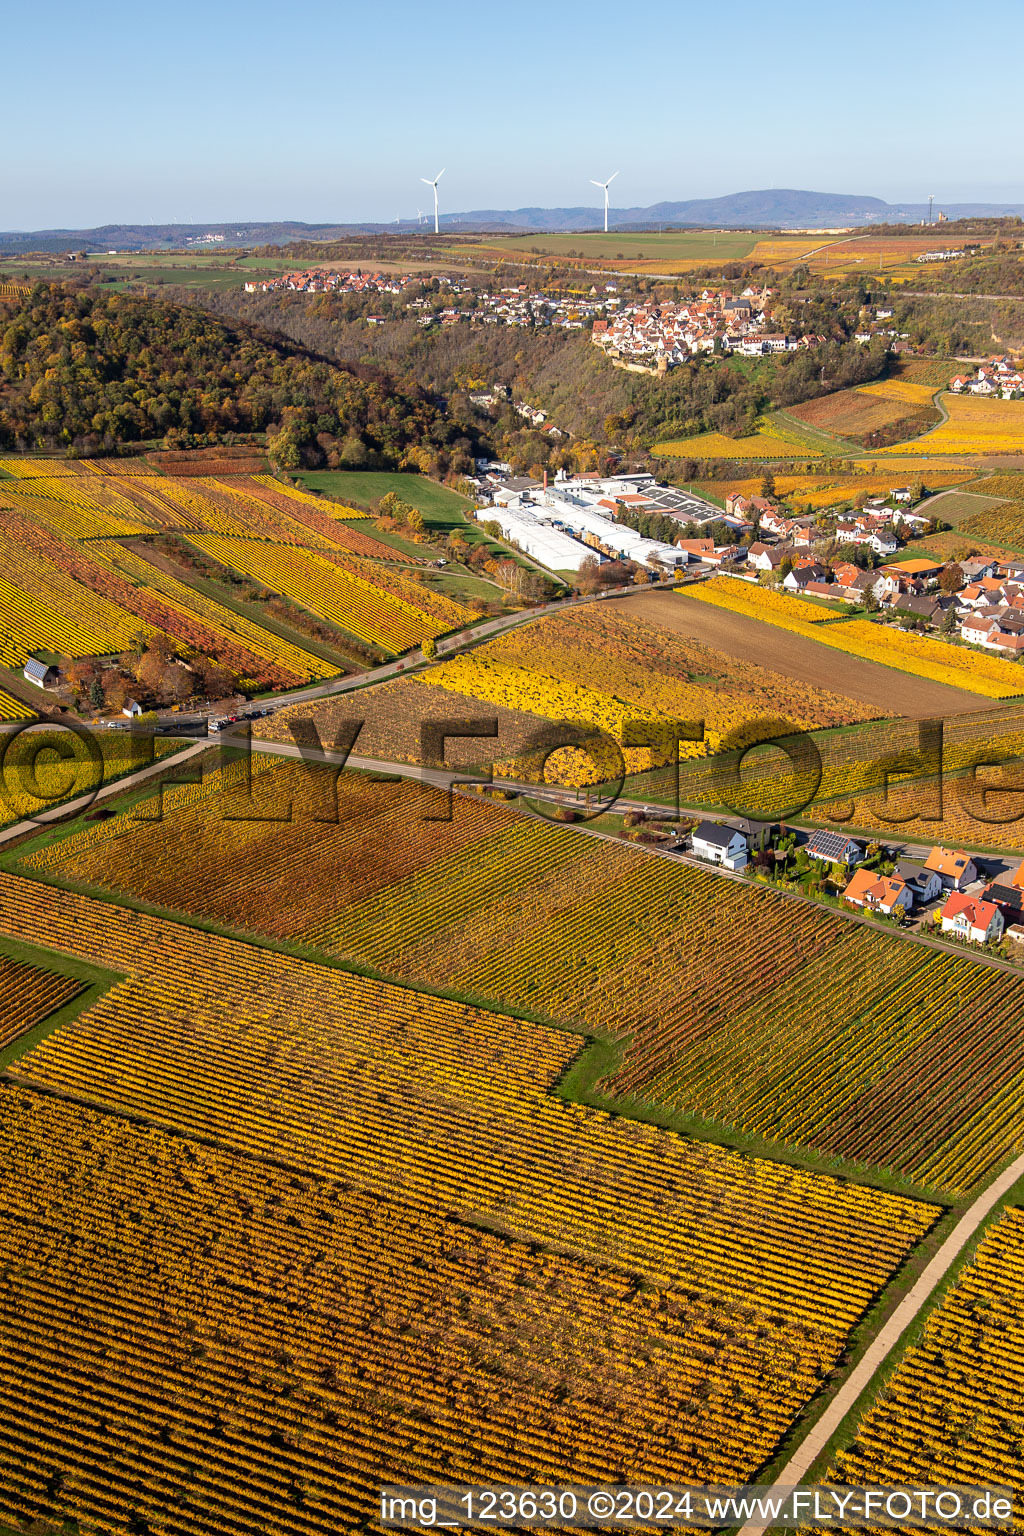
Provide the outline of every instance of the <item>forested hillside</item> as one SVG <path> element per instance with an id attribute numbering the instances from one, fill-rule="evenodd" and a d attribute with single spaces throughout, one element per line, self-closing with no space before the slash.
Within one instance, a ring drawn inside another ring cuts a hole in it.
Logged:
<path id="1" fill-rule="evenodd" d="M 67 284 L 38 284 L 21 300 L 0 302 L 0 447 L 22 449 L 74 448 L 89 453 L 156 438 L 171 444 L 199 442 L 232 433 L 267 432 L 270 449 L 285 466 L 335 464 L 394 467 L 410 458 L 421 469 L 464 471 L 471 463 L 472 440 L 447 420 L 434 397 L 412 383 L 398 383 L 383 369 L 330 362 L 294 342 L 265 334 L 249 323 L 225 320 L 187 304 Z"/>

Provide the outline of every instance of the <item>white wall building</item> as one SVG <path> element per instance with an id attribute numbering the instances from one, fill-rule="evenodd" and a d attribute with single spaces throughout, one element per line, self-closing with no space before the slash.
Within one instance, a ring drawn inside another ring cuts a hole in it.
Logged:
<path id="1" fill-rule="evenodd" d="M 493 521 L 498 524 L 506 541 L 518 548 L 526 555 L 551 570 L 578 571 L 584 560 L 594 555 L 595 551 L 557 529 L 537 515 L 537 509 L 520 498 L 513 498 L 507 506 L 489 506 L 480 509 L 477 514 L 478 521 Z"/>

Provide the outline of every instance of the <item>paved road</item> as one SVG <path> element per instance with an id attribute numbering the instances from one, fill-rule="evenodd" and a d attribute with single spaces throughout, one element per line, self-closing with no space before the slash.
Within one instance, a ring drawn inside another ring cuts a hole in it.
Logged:
<path id="1" fill-rule="evenodd" d="M 873 1382 L 975 1233 L 997 1203 L 1024 1174 L 1023 1154 L 1001 1172 L 970 1205 L 908 1293 L 883 1326 L 823 1412 L 778 1475 L 772 1490 L 781 1497 L 783 1490 L 806 1482 L 816 1462 L 862 1394 Z M 751 1522 L 742 1527 L 739 1536 L 760 1536 L 770 1525 Z"/>

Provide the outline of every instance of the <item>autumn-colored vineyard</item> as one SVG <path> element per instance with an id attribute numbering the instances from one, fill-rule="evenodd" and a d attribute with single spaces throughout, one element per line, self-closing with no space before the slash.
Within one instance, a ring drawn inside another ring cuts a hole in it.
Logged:
<path id="1" fill-rule="evenodd" d="M 870 718 L 875 711 L 839 694 L 791 680 L 759 666 L 734 660 L 704 645 L 630 615 L 590 606 L 524 626 L 419 675 L 409 686 L 421 696 L 423 713 L 430 712 L 429 694 L 439 688 L 502 710 L 526 711 L 542 720 L 574 723 L 584 729 L 601 731 L 621 744 L 626 722 L 657 735 L 669 720 L 705 722 L 705 742 L 684 743 L 681 750 L 686 758 L 718 751 L 724 739 L 738 740 L 750 722 L 770 716 L 786 719 L 796 728 L 845 724 Z M 550 761 L 547 777 L 573 785 L 587 785 L 615 775 L 615 765 L 598 748 L 590 754 L 568 749 Z M 626 747 L 622 755 L 628 772 L 638 772 L 667 759 L 664 748 Z M 507 776 L 535 778 L 537 769 L 528 757 L 504 760 L 499 767 Z M 800 604 L 814 618 L 827 612 Z"/>
<path id="2" fill-rule="evenodd" d="M 788 414 L 819 430 L 860 442 L 867 442 L 874 433 L 897 430 L 900 436 L 910 436 L 939 420 L 938 412 L 931 407 L 934 389 L 922 384 L 899 379 L 893 379 L 840 391 L 790 408 Z"/>
<path id="3" fill-rule="evenodd" d="M 905 720 L 870 721 L 854 731 L 814 733 L 813 746 L 821 765 L 818 786 L 808 769 L 807 793 L 813 795 L 801 814 L 806 820 L 876 830 L 880 833 L 979 846 L 1017 847 L 1024 832 L 1024 705 L 1009 703 L 925 725 Z M 746 755 L 738 773 L 734 755 L 683 762 L 679 777 L 679 797 L 682 805 L 729 803 L 737 812 L 778 820 L 793 792 L 793 769 L 777 747 Z M 670 769 L 646 775 L 641 793 L 673 803 L 677 787 Z"/>
<path id="4" fill-rule="evenodd" d="M 581 1137 L 593 1156 L 635 1184 L 634 1157 L 645 1173 L 645 1205 L 673 1246 L 653 1268 L 629 1239 L 605 1258 L 587 1255 L 596 1201 L 586 1198 L 567 1252 L 544 1249 L 534 1232 L 511 1236 L 504 1214 L 474 1226 L 452 1213 L 436 1160 L 419 1158 L 421 1181 L 399 1193 L 352 1160 L 347 1177 L 323 1180 L 297 1166 L 244 1156 L 9 1085 L 0 1090 L 0 1150 L 6 1175 L 0 1227 L 0 1376 L 4 1453 L 0 1474 L 0 1519 L 20 1527 L 69 1523 L 121 1536 L 146 1528 L 186 1536 L 259 1528 L 283 1534 L 375 1531 L 381 1482 L 742 1482 L 772 1454 L 780 1435 L 835 1363 L 850 1323 L 936 1214 L 930 1208 L 678 1142 L 640 1128 L 562 1115 L 556 1141 L 564 1157 Z M 537 1125 L 517 1117 L 506 1122 L 504 1146 L 488 1130 L 477 1146 L 458 1139 L 448 1155 L 459 1170 L 544 1149 Z M 817 1273 L 838 1300 L 804 1318 L 804 1266 Z M 764 1250 L 771 1234 L 755 1296 L 744 1296 L 745 1244 Z M 680 1226 L 694 1246 L 676 1256 L 674 1238 Z M 353 1043 L 350 1029 L 335 1044 L 344 1055 Z"/>
<path id="5" fill-rule="evenodd" d="M 467 615 L 461 606 L 391 567 L 395 552 L 353 524 L 368 521 L 353 510 L 285 485 L 266 475 L 189 476 L 158 474 L 147 460 L 60 461 L 7 458 L 1 462 L 11 477 L 0 482 L 0 665 L 16 666 L 41 649 L 75 657 L 120 652 L 157 631 L 226 665 L 241 678 L 265 687 L 284 687 L 337 675 L 338 667 L 168 573 L 157 560 L 147 558 L 146 536 L 169 532 L 194 541 L 198 547 L 316 613 L 348 634 L 394 652 L 464 623 Z M 135 535 L 140 541 L 131 549 L 121 542 Z"/>
<path id="6" fill-rule="evenodd" d="M 0 1050 L 5 1049 L 62 1005 L 68 1002 L 82 990 L 82 983 L 75 978 L 39 968 L 34 965 L 0 954 Z"/>
<path id="7" fill-rule="evenodd" d="M 920 438 L 898 444 L 890 450 L 879 450 L 893 455 L 940 454 L 974 455 L 978 454 L 1019 453 L 1024 432 L 1024 402 L 984 398 L 946 393 L 939 397 L 939 402 L 949 417 Z"/>
<path id="8" fill-rule="evenodd" d="M 1021 1385 L 1024 1363 L 1024 1210 L 1010 1207 L 987 1233 L 971 1263 L 925 1325 L 923 1339 L 908 1349 L 893 1377 L 864 1417 L 851 1446 L 840 1454 L 827 1480 L 854 1485 L 891 1484 L 907 1486 L 948 1485 L 1019 1488 L 1021 1460 Z M 1019 1515 L 1012 1528 L 1020 1530 Z"/>
<path id="9" fill-rule="evenodd" d="M 1024 500 L 1017 500 L 973 514 L 962 521 L 958 531 L 964 543 L 968 544 L 975 539 L 990 540 L 1002 545 L 1018 548 L 1024 547 Z M 1016 491 L 1020 495 L 1020 486 Z"/>
<path id="10" fill-rule="evenodd" d="M 1024 1043 L 1016 1023 L 1024 1009 L 1024 980 L 1009 974 L 853 925 L 844 916 L 618 844 L 588 838 L 475 797 L 455 797 L 452 822 L 443 821 L 444 798 L 413 783 L 384 784 L 342 773 L 334 790 L 332 770 L 262 760 L 248 801 L 236 770 L 202 788 L 168 791 L 164 823 L 123 818 L 86 826 L 24 858 L 22 868 L 203 916 L 229 927 L 292 940 L 398 977 L 530 1012 L 623 1041 L 623 1056 L 603 1086 L 617 1098 L 643 1101 L 844 1159 L 893 1169 L 939 1189 L 967 1190 L 1023 1143 Z"/>
<path id="11" fill-rule="evenodd" d="M 657 443 L 652 450 L 656 455 L 700 459 L 801 459 L 821 457 L 821 447 L 809 446 L 798 430 L 788 429 L 777 415 L 760 421 L 753 433 L 738 438 L 711 431 L 683 439 L 675 439 Z"/>
<path id="12" fill-rule="evenodd" d="M 0 825 L 35 816 L 64 800 L 93 792 L 106 783 L 176 752 L 180 745 L 172 740 L 119 732 L 93 734 L 88 745 L 70 730 L 49 727 L 41 723 L 19 731 L 16 737 L 0 736 Z"/>

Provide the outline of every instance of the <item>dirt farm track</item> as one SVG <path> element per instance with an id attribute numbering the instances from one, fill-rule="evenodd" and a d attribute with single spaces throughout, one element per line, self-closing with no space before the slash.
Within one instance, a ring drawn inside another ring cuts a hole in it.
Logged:
<path id="1" fill-rule="evenodd" d="M 641 593 L 621 600 L 620 610 L 677 631 L 743 661 L 759 664 L 790 678 L 839 693 L 877 708 L 880 714 L 920 718 L 937 717 L 992 708 L 992 702 L 979 695 L 900 672 L 883 665 L 840 653 L 801 636 L 669 591 Z"/>

